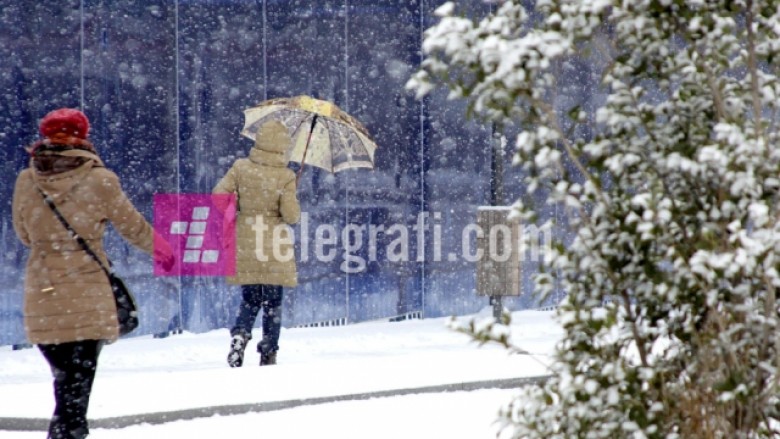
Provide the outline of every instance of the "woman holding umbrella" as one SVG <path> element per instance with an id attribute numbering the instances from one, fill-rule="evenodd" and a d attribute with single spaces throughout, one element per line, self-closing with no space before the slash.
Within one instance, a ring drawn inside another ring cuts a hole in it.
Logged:
<path id="1" fill-rule="evenodd" d="M 297 223 L 300 217 L 300 207 L 296 193 L 296 177 L 293 171 L 287 168 L 286 153 L 291 147 L 291 139 L 286 127 L 278 121 L 270 120 L 261 125 L 248 158 L 237 159 L 212 192 L 216 194 L 235 193 L 238 202 L 236 268 L 236 274 L 228 278 L 228 283 L 242 286 L 242 300 L 235 323 L 232 329 L 228 364 L 232 367 L 242 367 L 245 348 L 252 337 L 251 332 L 260 309 L 263 311 L 262 338 L 257 347 L 261 366 L 276 364 L 281 326 L 281 308 L 284 288 L 297 286 L 297 269 L 290 237 L 289 225 Z"/>
<path id="2" fill-rule="evenodd" d="M 289 234 L 288 226 L 299 221 L 300 209 L 296 195 L 296 183 L 305 165 L 312 165 L 332 173 L 355 168 L 373 168 L 376 145 L 362 124 L 331 102 L 303 95 L 270 99 L 244 110 L 245 123 L 240 135 L 256 141 L 248 159 L 238 159 L 215 189 L 214 193 L 236 193 L 240 210 L 237 222 L 237 273 L 228 282 L 242 285 L 242 302 L 236 322 L 231 331 L 232 338 L 228 362 L 232 367 L 242 366 L 245 346 L 251 337 L 251 330 L 260 308 L 263 308 L 263 338 L 258 346 L 261 365 L 275 364 L 281 320 L 282 286 L 297 286 L 297 275 L 291 240 L 285 238 Z M 301 163 L 297 177 L 287 166 L 288 161 Z"/>

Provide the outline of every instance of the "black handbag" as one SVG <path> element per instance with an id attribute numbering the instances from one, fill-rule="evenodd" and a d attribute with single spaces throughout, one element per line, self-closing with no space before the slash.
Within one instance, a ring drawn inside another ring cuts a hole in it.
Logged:
<path id="1" fill-rule="evenodd" d="M 137 304 L 133 296 L 122 279 L 106 267 L 82 237 L 77 234 L 59 211 L 51 198 L 38 188 L 38 190 L 57 218 L 67 230 L 70 236 L 77 241 L 84 251 L 94 259 L 107 276 L 112 289 L 116 306 L 120 337 L 128 334 L 138 327 L 139 323 L 137 308 Z"/>

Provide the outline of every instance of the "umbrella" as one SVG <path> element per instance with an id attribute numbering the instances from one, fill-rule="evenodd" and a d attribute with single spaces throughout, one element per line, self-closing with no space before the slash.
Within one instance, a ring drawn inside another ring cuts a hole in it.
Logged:
<path id="1" fill-rule="evenodd" d="M 377 145 L 370 137 L 365 127 L 356 119 L 331 102 L 317 99 L 307 96 L 298 96 L 289 98 L 277 98 L 264 101 L 254 107 L 244 110 L 245 124 L 241 134 L 253 140 L 260 127 L 268 120 L 276 120 L 282 122 L 289 130 L 294 145 L 288 152 L 288 160 L 302 163 L 297 177 L 300 177 L 304 163 L 319 167 L 333 173 L 352 168 L 374 168 L 374 155 Z"/>

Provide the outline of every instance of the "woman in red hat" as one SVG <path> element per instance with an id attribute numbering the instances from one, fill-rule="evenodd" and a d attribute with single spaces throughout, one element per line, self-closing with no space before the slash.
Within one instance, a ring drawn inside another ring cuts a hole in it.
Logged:
<path id="1" fill-rule="evenodd" d="M 90 124 L 85 114 L 76 109 L 62 108 L 49 113 L 40 121 L 39 131 L 43 138 L 28 148 L 31 158 L 29 168 L 22 171 L 16 181 L 13 199 L 13 225 L 19 238 L 30 250 L 25 272 L 24 295 L 24 326 L 29 342 L 36 344 L 51 367 L 56 405 L 49 429 L 49 439 L 84 438 L 89 433 L 86 415 L 100 350 L 104 343 L 118 339 L 117 312 L 114 297 L 106 274 L 68 232 L 43 199 L 48 196 L 76 233 L 83 238 L 105 266 L 109 264 L 102 245 L 106 224 L 109 220 L 122 237 L 145 252 L 152 254 L 156 243 L 159 257 L 169 266 L 174 262 L 171 250 L 159 241 L 155 243 L 153 229 L 125 195 L 116 174 L 106 168 L 88 137 Z"/>

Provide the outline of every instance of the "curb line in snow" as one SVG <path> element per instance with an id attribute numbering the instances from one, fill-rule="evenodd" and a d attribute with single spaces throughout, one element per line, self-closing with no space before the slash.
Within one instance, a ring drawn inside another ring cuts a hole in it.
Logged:
<path id="1" fill-rule="evenodd" d="M 140 424 L 155 424 L 209 417 L 217 415 L 223 416 L 280 410 L 303 406 L 397 396 L 430 393 L 440 393 L 458 391 L 471 391 L 485 389 L 508 389 L 530 384 L 542 384 L 551 376 L 535 376 L 529 377 L 458 383 L 413 388 L 397 389 L 362 393 L 267 402 L 194 408 L 165 412 L 146 413 L 106 418 L 89 419 L 91 429 L 118 429 Z M 49 419 L 0 417 L 0 431 L 47 431 L 49 423 Z"/>

